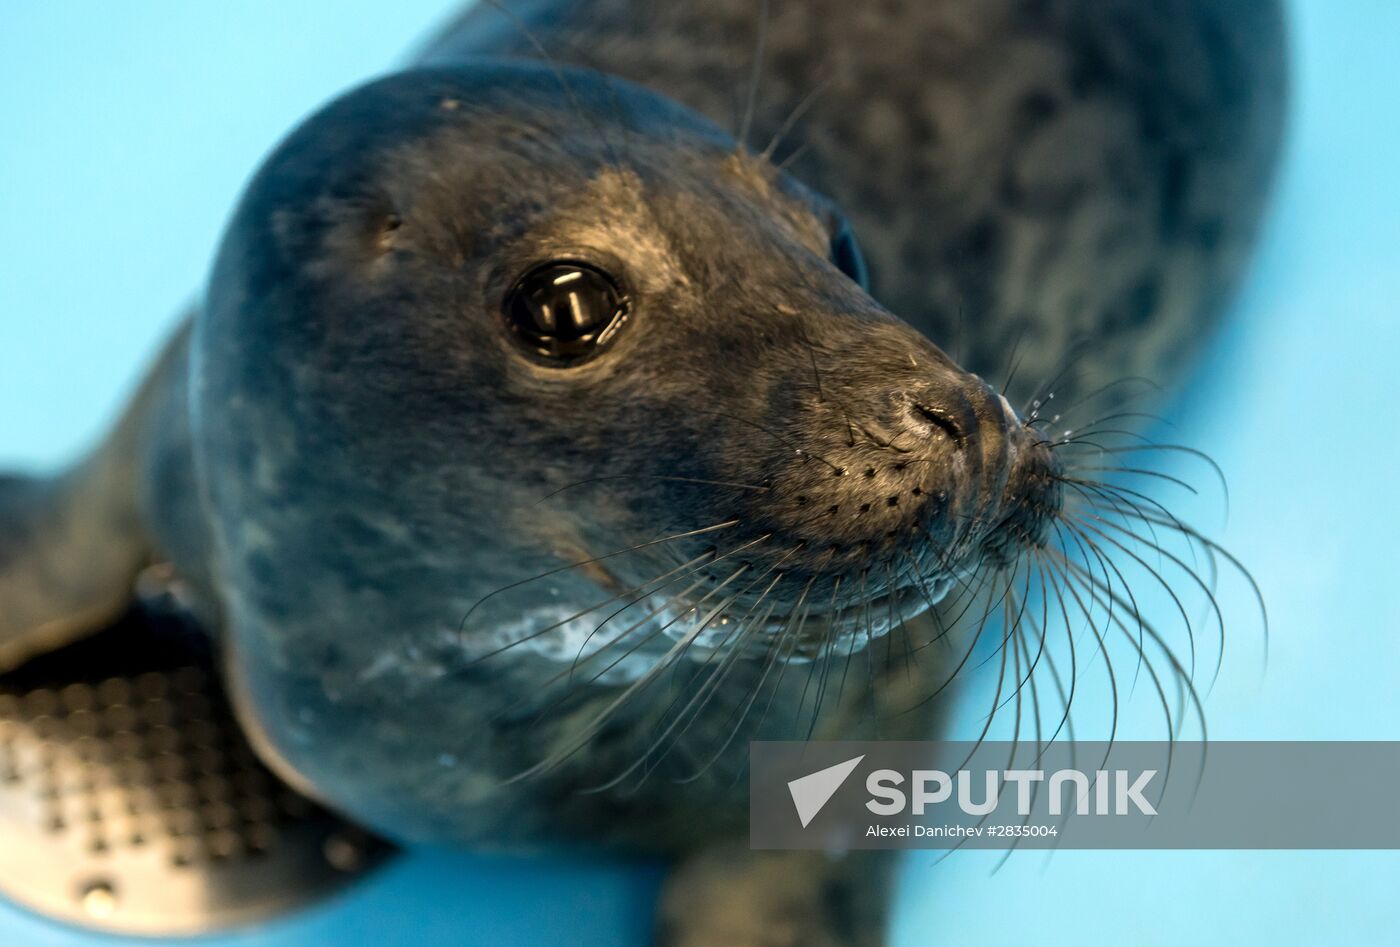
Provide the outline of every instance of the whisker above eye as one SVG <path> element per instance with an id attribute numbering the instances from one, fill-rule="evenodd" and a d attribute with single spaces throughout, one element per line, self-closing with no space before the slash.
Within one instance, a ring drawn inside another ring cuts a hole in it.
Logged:
<path id="1" fill-rule="evenodd" d="M 754 52 L 751 65 L 751 72 L 744 113 L 735 137 L 741 148 L 747 147 L 747 142 L 756 113 L 759 89 L 765 60 L 770 13 L 769 0 L 760 0 Z"/>

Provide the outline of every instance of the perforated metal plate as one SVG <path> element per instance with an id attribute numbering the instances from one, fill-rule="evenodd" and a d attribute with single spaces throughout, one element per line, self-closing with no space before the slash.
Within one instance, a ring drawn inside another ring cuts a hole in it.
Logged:
<path id="1" fill-rule="evenodd" d="M 45 915 L 105 930 L 159 934 L 199 933 L 266 918 L 334 891 L 382 860 L 390 848 L 284 787 L 254 756 L 234 721 L 214 671 L 207 643 L 179 613 L 147 605 L 99 635 L 35 660 L 0 679 L 0 894 Z"/>

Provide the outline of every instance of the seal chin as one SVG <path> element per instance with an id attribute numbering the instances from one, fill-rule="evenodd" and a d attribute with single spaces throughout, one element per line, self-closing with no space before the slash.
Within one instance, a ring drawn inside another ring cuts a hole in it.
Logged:
<path id="1" fill-rule="evenodd" d="M 766 607 L 760 602 L 747 605 L 718 604 L 703 595 L 682 603 L 663 595 L 644 596 L 626 609 L 627 621 L 606 622 L 595 616 L 559 604 L 528 610 L 515 622 L 499 626 L 488 636 L 475 636 L 467 659 L 477 659 L 511 648 L 516 654 L 532 654 L 556 664 L 584 665 L 602 654 L 607 660 L 601 670 L 591 664 L 589 677 L 601 684 L 619 684 L 637 680 L 670 656 L 705 662 L 714 655 L 739 651 L 788 663 L 802 663 L 858 652 L 903 623 L 914 620 L 943 600 L 959 579 L 953 576 L 924 577 L 844 604 L 801 602 Z"/>

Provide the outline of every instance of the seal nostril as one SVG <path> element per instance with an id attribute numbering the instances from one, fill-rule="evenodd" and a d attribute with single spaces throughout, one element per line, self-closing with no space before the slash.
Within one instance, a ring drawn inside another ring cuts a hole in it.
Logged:
<path id="1" fill-rule="evenodd" d="M 949 412 L 937 407 L 916 403 L 911 406 L 924 419 L 945 433 L 956 444 L 961 445 L 966 439 L 967 435 L 961 423 Z"/>
<path id="2" fill-rule="evenodd" d="M 377 249 L 382 253 L 387 253 L 392 247 L 394 234 L 402 225 L 402 219 L 395 211 L 387 213 L 379 223 L 379 230 L 376 236 Z"/>

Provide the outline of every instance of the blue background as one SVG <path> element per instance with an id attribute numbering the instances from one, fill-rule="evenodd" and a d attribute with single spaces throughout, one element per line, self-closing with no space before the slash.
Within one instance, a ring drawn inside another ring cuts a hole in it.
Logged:
<path id="1" fill-rule="evenodd" d="M 1391 0 L 1294 0 L 1295 108 L 1277 201 L 1247 289 L 1185 400 L 1174 407 L 1172 438 L 1211 451 L 1229 475 L 1233 494 L 1227 523 L 1217 496 L 1191 504 L 1197 519 L 1248 563 L 1263 588 L 1274 622 L 1266 673 L 1242 585 L 1225 584 L 1226 610 L 1244 616 L 1228 645 L 1224 675 L 1208 701 L 1212 737 L 1240 739 L 1400 739 L 1400 610 L 1395 593 L 1400 515 L 1395 397 L 1400 339 L 1400 158 L 1400 5 Z M 441 0 L 202 3 L 6 1 L 0 8 L 0 467 L 49 466 L 70 457 L 99 433 L 198 285 L 240 186 L 272 143 L 317 103 L 393 63 L 454 6 Z M 932 854 L 911 856 L 901 890 L 897 943 L 1101 942 L 1142 944 L 1379 942 L 1400 939 L 1400 853 L 1281 852 L 1018 855 L 994 873 L 995 856 L 968 853 L 935 866 Z M 402 860 L 347 897 L 227 943 L 341 943 L 625 944 L 643 942 L 657 870 L 615 863 L 420 853 Z M 0 944 L 71 945 L 90 940 L 0 905 Z M 1138 691 L 1121 732 L 1146 739 L 1159 735 L 1150 693 Z M 1082 735 L 1094 735 L 1087 699 L 1078 704 Z"/>

